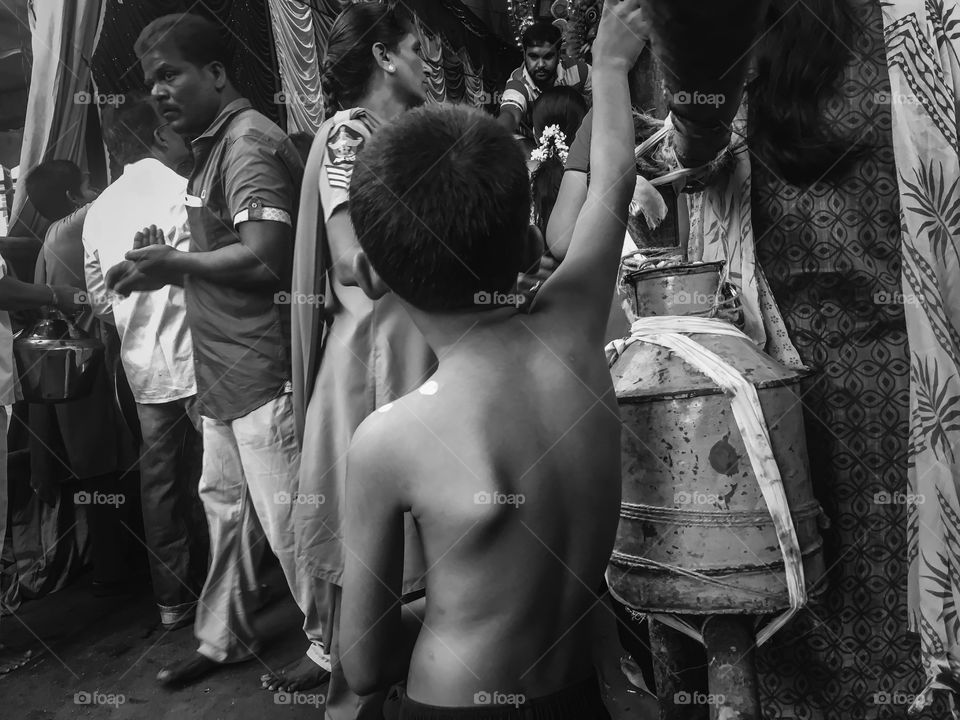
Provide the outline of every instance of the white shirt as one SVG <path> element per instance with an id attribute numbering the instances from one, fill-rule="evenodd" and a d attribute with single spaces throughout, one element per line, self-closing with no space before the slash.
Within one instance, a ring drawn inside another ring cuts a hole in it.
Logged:
<path id="1" fill-rule="evenodd" d="M 190 234 L 184 200 L 188 181 L 152 157 L 127 165 L 122 176 L 107 188 L 91 205 L 83 229 L 83 238 L 87 292 L 95 313 L 116 325 L 121 341 L 121 359 L 136 403 L 151 404 L 169 402 L 196 394 L 192 341 L 186 318 L 183 288 L 168 286 L 156 291 L 131 293 L 126 299 L 106 290 L 104 279 L 110 269 L 124 260 L 125 253 L 133 249 L 134 234 L 153 224 L 164 232 L 168 244 L 183 252 L 189 249 Z"/>
<path id="2" fill-rule="evenodd" d="M 0 311 L 0 405 L 12 405 L 16 398 L 16 367 L 13 352 L 13 335 L 10 317 L 8 311 Z M 0 277 L 5 277 L 7 273 L 7 267 L 2 257 L 0 257 Z M 6 433 L 6 428 L 0 428 L 0 432 Z M 6 458 L 0 458 L 0 461 L 6 462 Z"/>

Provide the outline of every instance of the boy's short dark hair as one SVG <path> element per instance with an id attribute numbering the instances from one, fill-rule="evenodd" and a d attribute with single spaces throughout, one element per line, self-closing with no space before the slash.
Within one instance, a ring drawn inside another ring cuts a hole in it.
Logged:
<path id="1" fill-rule="evenodd" d="M 129 164 L 150 156 L 154 142 L 154 133 L 166 123 L 158 113 L 154 102 L 150 96 L 143 93 L 129 93 L 125 95 L 123 103 L 107 109 L 103 115 L 103 131 L 104 141 L 108 151 L 120 164 Z"/>
<path id="2" fill-rule="evenodd" d="M 437 105 L 412 110 L 376 133 L 358 158 L 350 189 L 350 213 L 361 247 L 382 279 L 401 298 L 423 311 L 442 312 L 475 307 L 477 294 L 510 291 L 521 268 L 530 212 L 530 194 L 527 169 L 522 151 L 509 133 L 486 113 L 461 106 Z"/>
<path id="3" fill-rule="evenodd" d="M 141 32 L 134 45 L 134 52 L 140 60 L 153 48 L 171 42 L 185 60 L 201 68 L 213 62 L 221 62 L 227 70 L 228 77 L 233 80 L 231 69 L 232 59 L 230 48 L 226 35 L 217 24 L 199 15 L 191 13 L 181 13 L 162 16 L 149 23 Z"/>
<path id="4" fill-rule="evenodd" d="M 81 170 L 74 162 L 60 159 L 44 161 L 31 170 L 24 180 L 28 197 L 35 208 L 45 219 L 52 221 L 60 220 L 75 210 L 76 206 L 67 196 L 68 192 L 79 195 L 83 181 Z"/>
<path id="5" fill-rule="evenodd" d="M 562 38 L 562 34 L 561 30 L 550 22 L 545 20 L 541 20 L 533 23 L 524 30 L 521 36 L 521 44 L 524 49 L 540 46 L 557 46 L 559 50 Z"/>

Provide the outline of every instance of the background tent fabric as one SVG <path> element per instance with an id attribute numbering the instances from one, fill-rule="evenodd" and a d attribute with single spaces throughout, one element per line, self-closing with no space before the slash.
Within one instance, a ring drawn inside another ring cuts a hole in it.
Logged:
<path id="1" fill-rule="evenodd" d="M 75 0 L 69 3 L 58 0 L 35 0 L 32 40 L 33 63 L 23 142 L 20 159 L 23 176 L 43 160 L 54 158 L 72 160 L 82 167 L 86 167 L 85 136 L 89 114 L 90 96 L 81 94 L 90 88 L 90 68 L 87 60 L 95 48 L 102 0 Z M 25 184 L 20 182 L 17 188 L 11 210 L 11 226 L 19 225 L 31 228 L 45 225 L 26 200 Z"/>
<path id="2" fill-rule="evenodd" d="M 277 98 L 278 102 L 285 104 L 287 109 L 287 131 L 291 133 L 302 131 L 316 133 L 325 116 L 320 81 L 316 34 L 313 20 L 314 12 L 308 5 L 287 0 L 268 0 L 275 37 L 278 66 L 283 90 Z"/>

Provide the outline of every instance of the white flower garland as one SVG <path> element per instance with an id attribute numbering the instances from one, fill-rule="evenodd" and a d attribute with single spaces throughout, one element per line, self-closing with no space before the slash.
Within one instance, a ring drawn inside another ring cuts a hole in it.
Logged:
<path id="1" fill-rule="evenodd" d="M 555 124 L 546 127 L 543 131 L 539 143 L 539 147 L 531 152 L 531 160 L 541 163 L 545 162 L 548 158 L 555 154 L 559 157 L 562 163 L 566 164 L 569 152 L 569 148 L 566 143 L 566 136 L 560 129 L 559 125 Z"/>

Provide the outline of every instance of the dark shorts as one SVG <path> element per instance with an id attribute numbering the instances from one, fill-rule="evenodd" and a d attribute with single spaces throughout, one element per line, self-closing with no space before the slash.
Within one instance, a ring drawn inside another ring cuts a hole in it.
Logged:
<path id="1" fill-rule="evenodd" d="M 481 704 L 488 700 L 492 702 L 514 702 L 503 694 L 478 693 L 478 704 L 465 707 L 437 707 L 416 702 L 403 695 L 400 699 L 399 720 L 451 720 L 463 718 L 470 720 L 609 720 L 610 716 L 604 706 L 596 678 L 592 678 L 548 696 L 524 700 L 516 704 L 501 705 Z"/>

